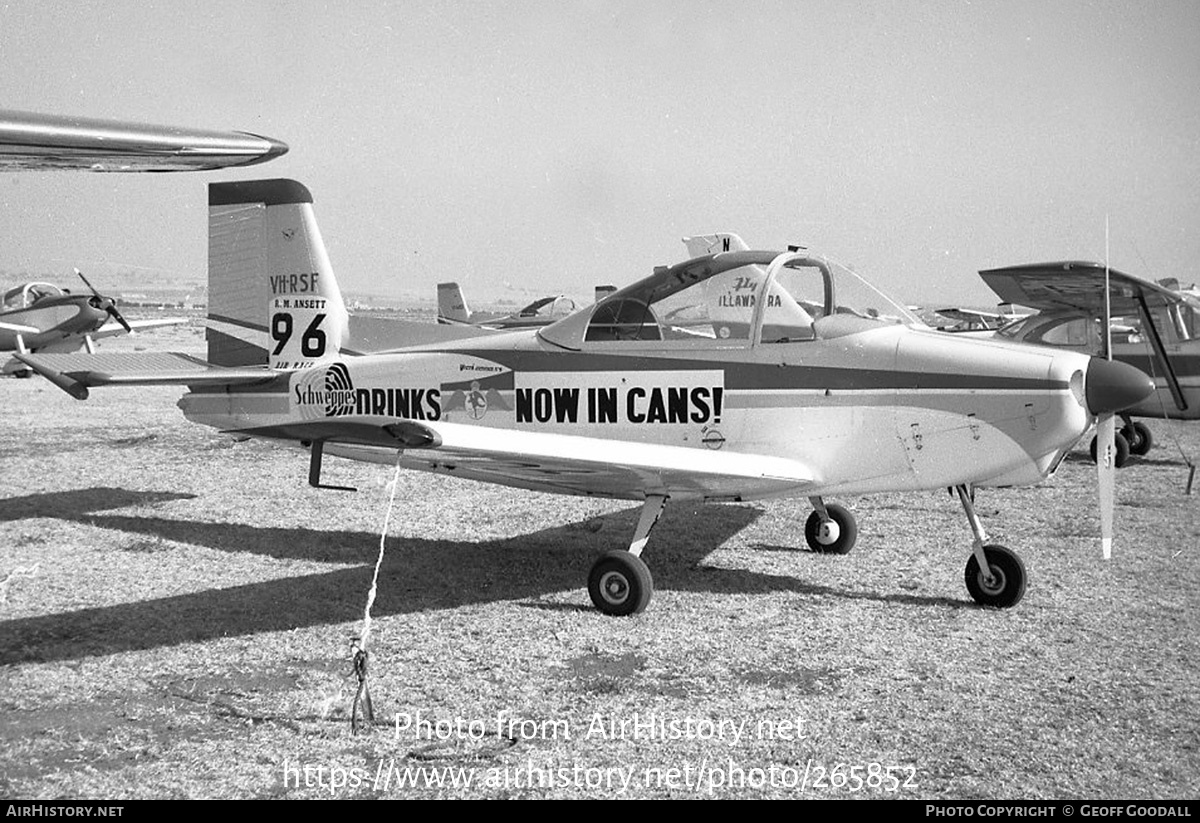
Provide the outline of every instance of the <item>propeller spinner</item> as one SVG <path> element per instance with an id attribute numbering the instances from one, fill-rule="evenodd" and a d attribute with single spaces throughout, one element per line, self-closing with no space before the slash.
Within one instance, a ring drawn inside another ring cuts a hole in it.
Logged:
<path id="1" fill-rule="evenodd" d="M 93 307 L 104 310 L 129 333 L 133 334 L 133 329 L 116 307 L 114 299 L 105 297 L 99 293 L 97 289 L 93 286 L 79 269 L 75 268 L 75 272 L 93 294 L 93 298 L 90 302 Z"/>

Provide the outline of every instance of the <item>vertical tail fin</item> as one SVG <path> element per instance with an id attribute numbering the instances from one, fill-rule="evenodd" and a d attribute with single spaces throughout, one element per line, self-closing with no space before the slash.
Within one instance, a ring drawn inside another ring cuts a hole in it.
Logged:
<path id="1" fill-rule="evenodd" d="M 279 179 L 209 184 L 209 234 L 208 361 L 219 366 L 267 365 L 280 370 L 303 368 L 338 357 L 339 350 L 349 342 L 348 315 L 314 215 L 311 194 L 301 183 Z"/>
<path id="2" fill-rule="evenodd" d="M 749 249 L 745 242 L 737 234 L 727 233 L 708 234 L 682 238 L 690 256 L 694 258 L 710 254 L 732 251 L 745 251 Z"/>
<path id="3" fill-rule="evenodd" d="M 455 282 L 439 283 L 437 288 L 438 300 L 438 322 L 444 324 L 465 324 L 470 322 L 471 313 L 459 284 Z"/>

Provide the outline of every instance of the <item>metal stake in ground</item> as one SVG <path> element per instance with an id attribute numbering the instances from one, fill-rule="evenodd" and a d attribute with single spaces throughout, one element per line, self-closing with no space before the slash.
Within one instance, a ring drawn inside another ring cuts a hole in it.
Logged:
<path id="1" fill-rule="evenodd" d="M 371 611 L 377 592 L 378 579 L 385 551 L 387 535 L 400 475 L 400 461 L 402 452 L 398 451 L 395 471 L 391 487 L 391 491 L 381 534 L 379 551 L 364 611 L 363 630 L 359 639 L 352 644 L 354 672 L 360 681 L 352 707 L 351 717 L 352 733 L 357 734 L 360 725 L 357 718 L 360 706 L 362 706 L 364 721 L 373 725 L 374 717 L 367 680 L 369 657 L 367 649 L 371 626 Z"/>

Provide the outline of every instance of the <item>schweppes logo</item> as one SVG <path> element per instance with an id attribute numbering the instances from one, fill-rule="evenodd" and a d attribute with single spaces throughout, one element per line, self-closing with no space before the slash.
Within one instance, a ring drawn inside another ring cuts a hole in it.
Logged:
<path id="1" fill-rule="evenodd" d="M 356 415 L 427 420 L 438 420 L 442 415 L 440 389 L 393 386 L 356 386 L 346 365 L 338 362 L 321 369 L 313 369 L 292 385 L 293 402 L 304 419 L 314 419 Z"/>
<path id="2" fill-rule="evenodd" d="M 347 367 L 342 363 L 336 363 L 327 368 L 324 381 L 326 394 L 324 399 L 325 415 L 331 417 L 353 414 L 355 410 L 355 391 Z"/>

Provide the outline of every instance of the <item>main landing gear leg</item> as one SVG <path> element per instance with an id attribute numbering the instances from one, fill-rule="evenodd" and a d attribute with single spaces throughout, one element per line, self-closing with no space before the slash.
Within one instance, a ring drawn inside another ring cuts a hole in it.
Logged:
<path id="1" fill-rule="evenodd" d="M 987 536 L 975 510 L 970 490 L 964 484 L 955 487 L 974 534 L 973 552 L 966 565 L 965 574 L 965 584 L 973 599 L 982 605 L 1004 608 L 1016 605 L 1023 597 L 1026 585 L 1026 572 L 1018 554 L 1003 546 L 994 544 L 986 545 Z"/>
<path id="2" fill-rule="evenodd" d="M 628 550 L 614 550 L 607 553 L 594 564 L 589 574 L 588 588 L 593 604 L 603 613 L 616 616 L 632 615 L 641 612 L 649 603 L 653 590 L 653 583 L 650 571 L 640 556 L 648 541 L 650 533 L 660 518 L 667 498 L 662 495 L 650 495 L 645 500 L 633 538 Z"/>
<path id="3" fill-rule="evenodd" d="M 846 554 L 853 548 L 857 537 L 857 525 L 852 513 L 844 507 L 837 504 L 826 504 L 821 497 L 815 496 L 808 499 L 815 509 L 806 522 L 805 531 L 806 542 L 814 553 Z"/>

